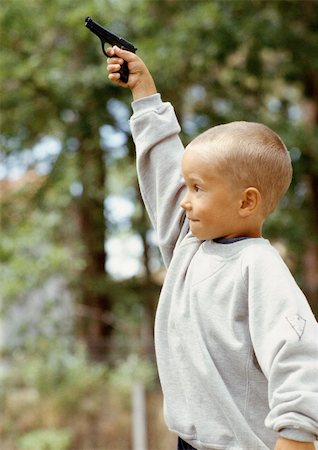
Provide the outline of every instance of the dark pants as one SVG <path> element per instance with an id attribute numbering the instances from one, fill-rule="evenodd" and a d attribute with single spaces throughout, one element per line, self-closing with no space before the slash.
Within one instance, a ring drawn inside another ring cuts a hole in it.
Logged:
<path id="1" fill-rule="evenodd" d="M 184 441 L 179 437 L 178 438 L 178 443 L 177 450 L 195 450 L 192 446 Z"/>

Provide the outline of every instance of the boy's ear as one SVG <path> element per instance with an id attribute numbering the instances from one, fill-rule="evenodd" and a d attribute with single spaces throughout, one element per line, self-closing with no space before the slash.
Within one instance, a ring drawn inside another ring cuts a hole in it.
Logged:
<path id="1" fill-rule="evenodd" d="M 246 217 L 256 212 L 260 205 L 261 201 L 261 195 L 258 189 L 254 187 L 250 187 L 246 189 L 245 189 L 242 195 L 239 213 L 241 217 Z"/>

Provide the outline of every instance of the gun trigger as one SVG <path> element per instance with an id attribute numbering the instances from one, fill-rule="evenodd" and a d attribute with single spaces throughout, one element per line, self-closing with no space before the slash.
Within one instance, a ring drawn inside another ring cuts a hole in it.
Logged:
<path id="1" fill-rule="evenodd" d="M 106 52 L 104 47 L 105 43 L 106 42 L 101 39 L 102 50 L 104 54 L 107 58 L 109 57 Z"/>

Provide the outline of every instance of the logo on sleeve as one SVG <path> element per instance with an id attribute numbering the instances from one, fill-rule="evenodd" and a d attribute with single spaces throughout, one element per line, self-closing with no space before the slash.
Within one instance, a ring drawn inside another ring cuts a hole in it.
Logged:
<path id="1" fill-rule="evenodd" d="M 300 341 L 302 337 L 305 329 L 306 322 L 307 321 L 298 314 L 296 314 L 288 317 L 286 317 L 286 319 L 296 333 L 299 339 Z"/>

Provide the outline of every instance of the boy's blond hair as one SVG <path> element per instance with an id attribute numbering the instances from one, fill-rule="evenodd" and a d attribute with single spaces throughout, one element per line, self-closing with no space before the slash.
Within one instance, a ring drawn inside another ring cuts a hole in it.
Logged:
<path id="1" fill-rule="evenodd" d="M 262 197 L 263 213 L 266 218 L 273 211 L 289 187 L 292 177 L 292 168 L 290 155 L 284 143 L 278 135 L 265 125 L 253 122 L 237 121 L 213 127 L 198 136 L 190 143 L 189 147 L 196 146 L 205 147 L 218 154 L 216 160 L 218 169 L 238 187 L 246 188 L 253 187 L 258 189 Z"/>

